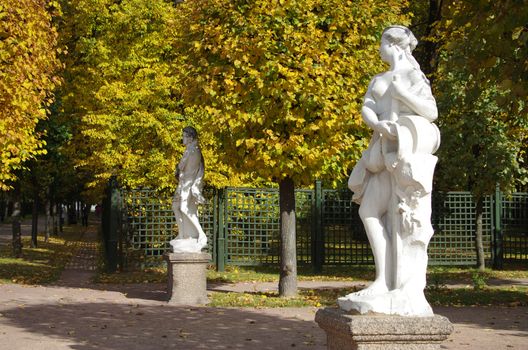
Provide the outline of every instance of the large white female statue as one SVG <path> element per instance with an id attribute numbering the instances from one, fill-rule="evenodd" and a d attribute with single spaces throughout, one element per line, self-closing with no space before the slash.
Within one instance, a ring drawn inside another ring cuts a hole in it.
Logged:
<path id="1" fill-rule="evenodd" d="M 365 289 L 338 299 L 338 303 L 343 310 L 356 310 L 362 313 L 372 312 L 414 316 L 432 316 L 432 310 L 425 298 L 423 291 L 426 283 L 427 255 L 427 246 L 433 234 L 433 229 L 430 222 L 432 179 L 437 157 L 433 156 L 440 143 L 439 129 L 432 123 L 437 117 L 436 103 L 427 80 L 411 53 L 417 44 L 417 40 L 408 28 L 401 26 L 390 26 L 383 31 L 379 52 L 382 60 L 390 65 L 389 70 L 374 77 L 364 98 L 362 113 L 364 121 L 373 131 L 371 142 L 351 173 L 348 185 L 354 193 L 353 200 L 360 204 L 359 213 L 365 228 L 373 253 L 376 269 L 376 280 Z"/>
<path id="2" fill-rule="evenodd" d="M 183 129 L 183 143 L 186 147 L 183 156 L 176 169 L 175 175 L 179 181 L 178 186 L 174 195 L 172 205 L 172 209 L 176 218 L 179 233 L 176 238 L 169 242 L 175 253 L 182 252 L 200 252 L 207 243 L 207 238 L 198 220 L 198 204 L 204 204 L 205 200 L 202 194 L 202 182 L 204 174 L 204 163 L 202 154 L 198 144 L 198 135 L 196 130 L 190 126 Z"/>

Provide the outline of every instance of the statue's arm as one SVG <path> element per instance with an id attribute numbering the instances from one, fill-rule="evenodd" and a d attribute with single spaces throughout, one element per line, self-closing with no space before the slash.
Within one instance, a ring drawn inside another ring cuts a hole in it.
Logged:
<path id="1" fill-rule="evenodd" d="M 203 204 L 207 202 L 206 201 L 203 195 L 202 190 L 203 184 L 203 180 L 205 169 L 203 157 L 199 149 L 196 155 L 199 159 L 198 168 L 196 175 L 191 188 L 191 193 L 195 198 L 199 204 Z"/>
<path id="2" fill-rule="evenodd" d="M 186 149 L 183 154 L 181 159 L 176 168 L 175 176 L 178 178 L 180 174 L 184 171 L 188 162 L 189 156 L 189 151 Z"/>
<path id="3" fill-rule="evenodd" d="M 376 107 L 375 102 L 372 98 L 372 97 L 369 90 L 365 96 L 364 101 L 361 112 L 364 121 L 371 129 L 376 130 L 376 126 L 379 122 L 379 120 L 378 116 L 376 112 Z"/>
<path id="4" fill-rule="evenodd" d="M 364 122 L 372 129 L 392 139 L 395 135 L 395 131 L 393 123 L 384 120 L 380 121 L 378 115 L 377 111 L 376 102 L 372 95 L 372 86 L 375 80 L 373 79 L 364 98 L 363 106 L 361 112 Z"/>
<path id="5" fill-rule="evenodd" d="M 432 95 L 429 85 L 424 81 L 417 82 L 419 85 L 418 89 L 414 86 L 409 89 L 405 87 L 398 78 L 391 83 L 391 93 L 394 98 L 400 101 L 417 114 L 425 118 L 429 121 L 432 122 L 438 118 L 438 112 L 435 99 Z"/>

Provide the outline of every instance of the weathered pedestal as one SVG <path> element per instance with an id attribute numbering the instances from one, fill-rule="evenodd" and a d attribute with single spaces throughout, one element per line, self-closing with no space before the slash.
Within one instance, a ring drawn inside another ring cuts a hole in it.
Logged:
<path id="1" fill-rule="evenodd" d="M 430 317 L 411 317 L 375 314 L 370 315 L 354 315 L 337 308 L 325 308 L 317 311 L 315 320 L 318 324 L 327 334 L 327 349 L 332 350 L 426 350 L 440 349 L 440 344 L 453 332 L 453 327 L 447 318 L 437 315 Z"/>
<path id="2" fill-rule="evenodd" d="M 206 304 L 209 302 L 206 289 L 206 268 L 211 259 L 211 255 L 207 253 L 167 253 L 163 256 L 167 262 L 168 278 L 168 302 L 172 304 L 191 305 Z"/>

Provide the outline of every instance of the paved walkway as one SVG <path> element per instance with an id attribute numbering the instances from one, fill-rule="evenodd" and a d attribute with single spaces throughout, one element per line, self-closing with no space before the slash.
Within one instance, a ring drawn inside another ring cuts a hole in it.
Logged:
<path id="1" fill-rule="evenodd" d="M 161 284 L 107 285 L 91 283 L 90 278 L 94 273 L 97 249 L 95 229 L 91 228 L 84 233 L 80 242 L 71 248 L 75 250 L 74 258 L 65 270 L 59 282 L 51 286 L 0 285 L 0 350 L 55 350 L 72 349 L 79 350 L 190 349 L 326 349 L 325 335 L 313 321 L 316 308 L 291 308 L 269 309 L 192 307 L 168 305 L 165 301 L 165 286 Z M 528 307 L 479 307 L 435 308 L 435 312 L 447 316 L 454 324 L 455 330 L 451 337 L 442 345 L 442 349 L 480 349 L 484 350 L 515 349 L 528 349 Z M 210 286 L 213 290 L 238 291 L 269 290 L 277 288 L 274 284 L 241 283 L 233 285 L 220 285 Z M 300 288 L 330 288 L 342 286 L 343 282 L 300 282 Z"/>

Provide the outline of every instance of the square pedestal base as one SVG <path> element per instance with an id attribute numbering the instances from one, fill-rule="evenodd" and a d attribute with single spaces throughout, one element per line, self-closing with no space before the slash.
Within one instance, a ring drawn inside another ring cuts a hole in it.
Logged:
<path id="1" fill-rule="evenodd" d="M 332 350 L 426 350 L 440 349 L 440 344 L 453 332 L 453 327 L 447 318 L 437 315 L 430 317 L 410 317 L 374 314 L 364 315 L 354 315 L 337 308 L 325 308 L 317 311 L 315 320 L 326 333 L 327 337 L 327 349 Z"/>
<path id="2" fill-rule="evenodd" d="M 211 259 L 211 255 L 207 253 L 168 253 L 163 256 L 167 262 L 168 278 L 168 302 L 172 304 L 193 305 L 207 304 L 209 301 L 207 296 L 206 283 L 206 269 Z"/>

